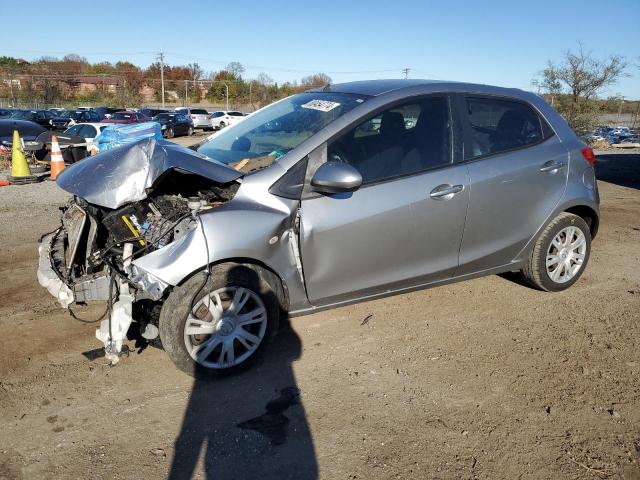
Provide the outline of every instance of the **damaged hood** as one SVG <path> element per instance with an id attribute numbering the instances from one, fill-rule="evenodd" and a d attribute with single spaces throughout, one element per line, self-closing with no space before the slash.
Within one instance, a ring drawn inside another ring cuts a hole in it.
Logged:
<path id="1" fill-rule="evenodd" d="M 112 149 L 88 158 L 65 169 L 57 178 L 57 184 L 64 190 L 89 202 L 104 207 L 114 209 L 130 202 L 139 201 L 147 197 L 148 192 L 165 173 L 174 170 L 195 174 L 221 184 L 227 184 L 240 178 L 244 174 L 196 152 L 170 142 L 150 138 Z"/>

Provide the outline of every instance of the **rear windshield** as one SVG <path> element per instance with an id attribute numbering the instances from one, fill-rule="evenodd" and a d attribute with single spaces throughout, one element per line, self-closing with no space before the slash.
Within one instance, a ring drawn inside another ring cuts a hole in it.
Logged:
<path id="1" fill-rule="evenodd" d="M 19 119 L 30 120 L 34 117 L 35 113 L 36 112 L 28 111 L 16 111 L 12 114 L 12 118 Z"/>
<path id="2" fill-rule="evenodd" d="M 134 118 L 135 118 L 135 113 L 119 112 L 121 113 L 117 113 L 113 114 L 111 118 L 115 120 L 128 120 Z"/>
<path id="3" fill-rule="evenodd" d="M 208 115 L 208 112 L 206 110 L 202 109 L 192 109 L 191 112 L 193 114 L 201 114 Z"/>

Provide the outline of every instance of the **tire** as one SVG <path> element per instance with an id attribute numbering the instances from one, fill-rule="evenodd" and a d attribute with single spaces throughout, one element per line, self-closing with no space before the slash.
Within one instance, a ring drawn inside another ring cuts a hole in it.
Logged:
<path id="1" fill-rule="evenodd" d="M 589 227 L 583 218 L 573 214 L 563 212 L 551 221 L 538 237 L 526 265 L 521 272 L 525 281 L 535 288 L 545 291 L 556 292 L 564 290 L 570 287 L 580 278 L 586 267 L 590 256 L 591 246 L 591 236 Z M 580 247 L 568 248 L 572 245 L 580 245 Z M 549 266 L 546 264 L 549 258 Z"/>
<path id="2" fill-rule="evenodd" d="M 187 136 L 192 136 L 194 134 L 194 130 L 193 127 L 190 126 L 187 131 Z"/>
<path id="3" fill-rule="evenodd" d="M 174 132 L 173 128 L 168 128 L 166 132 L 166 138 L 173 138 L 174 136 Z"/>
<path id="4" fill-rule="evenodd" d="M 223 129 L 226 125 L 224 121 L 221 121 L 219 124 L 219 129 Z"/>
<path id="5" fill-rule="evenodd" d="M 272 273 L 257 266 L 245 264 L 221 264 L 212 267 L 211 274 L 204 285 L 205 273 L 197 274 L 173 290 L 163 305 L 159 323 L 160 337 L 165 350 L 177 368 L 197 378 L 210 380 L 242 371 L 258 360 L 277 331 L 284 297 L 279 279 Z M 240 315 L 236 318 L 228 309 L 237 295 L 248 296 L 239 310 L 241 314 L 254 313 L 249 318 L 250 323 L 245 326 L 237 325 Z M 194 329 L 206 329 L 207 333 L 187 334 L 186 327 Z M 218 299 L 228 305 L 223 314 L 216 307 Z M 197 362 L 196 358 L 215 343 L 214 348 Z M 233 352 L 234 364 L 230 361 L 228 344 Z M 213 310 L 222 317 L 216 320 L 212 315 Z M 210 297 L 211 292 L 218 292 L 217 299 Z M 250 332 L 252 339 L 247 337 L 246 332 Z M 249 351 L 249 347 L 254 349 L 246 356 Z"/>

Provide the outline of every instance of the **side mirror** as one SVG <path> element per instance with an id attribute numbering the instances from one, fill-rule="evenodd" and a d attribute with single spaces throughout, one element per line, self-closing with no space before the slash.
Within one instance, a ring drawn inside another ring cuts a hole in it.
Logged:
<path id="1" fill-rule="evenodd" d="M 315 191 L 322 193 L 333 193 L 350 192 L 359 188 L 362 184 L 362 177 L 359 171 L 349 164 L 341 162 L 330 161 L 321 165 L 316 171 L 311 181 L 311 185 Z"/>

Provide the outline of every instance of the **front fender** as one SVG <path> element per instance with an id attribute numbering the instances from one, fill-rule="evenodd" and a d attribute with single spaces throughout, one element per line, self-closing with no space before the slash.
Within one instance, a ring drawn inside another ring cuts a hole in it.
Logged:
<path id="1" fill-rule="evenodd" d="M 194 228 L 181 238 L 165 247 L 133 261 L 133 265 L 149 273 L 167 284 L 174 286 L 181 283 L 195 272 L 205 269 L 206 265 L 232 259 L 244 259 L 263 264 L 273 271 L 281 278 L 288 293 L 292 306 L 305 301 L 306 297 L 303 284 L 296 267 L 296 260 L 289 241 L 292 234 L 291 218 L 295 205 L 285 205 L 292 208 L 276 209 L 243 204 L 232 201 L 221 207 L 200 213 Z"/>

